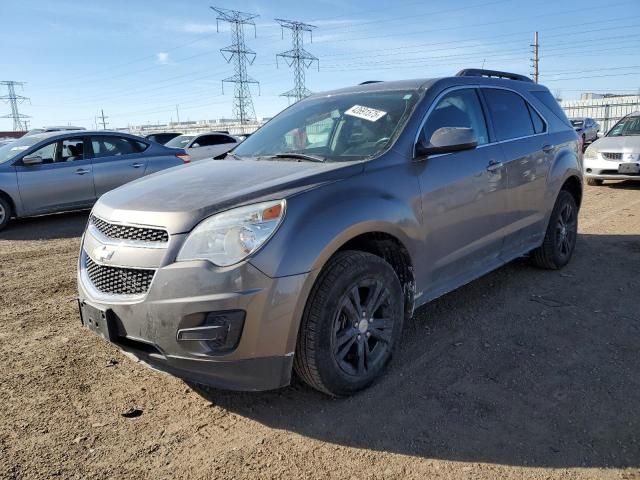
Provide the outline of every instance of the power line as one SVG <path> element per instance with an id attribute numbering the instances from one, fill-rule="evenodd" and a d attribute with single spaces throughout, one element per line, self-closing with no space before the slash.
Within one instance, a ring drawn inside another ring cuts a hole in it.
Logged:
<path id="1" fill-rule="evenodd" d="M 276 67 L 278 58 L 283 58 L 289 67 L 293 67 L 294 75 L 294 87 L 281 95 L 291 99 L 298 101 L 312 93 L 306 88 L 305 77 L 305 69 L 309 68 L 314 62 L 317 62 L 319 71 L 319 62 L 318 58 L 304 49 L 304 32 L 309 32 L 312 41 L 312 33 L 316 26 L 300 22 L 281 19 L 275 19 L 281 26 L 283 30 L 287 29 L 291 30 L 293 48 L 289 50 L 276 55 Z"/>
<path id="2" fill-rule="evenodd" d="M 245 45 L 244 25 L 253 25 L 255 35 L 255 24 L 253 20 L 260 15 L 213 7 L 209 7 L 217 13 L 216 23 L 217 29 L 220 21 L 231 23 L 233 44 L 220 50 L 227 63 L 234 62 L 234 75 L 222 80 L 224 86 L 225 82 L 234 83 L 234 96 L 233 113 L 235 117 L 242 124 L 256 119 L 250 88 L 251 83 L 259 85 L 258 81 L 249 76 L 247 72 L 247 65 L 251 65 L 255 61 L 256 53 Z"/>
<path id="3" fill-rule="evenodd" d="M 27 115 L 21 114 L 18 109 L 18 105 L 30 99 L 15 93 L 15 87 L 19 86 L 23 87 L 26 83 L 22 82 L 10 81 L 0 81 L 0 85 L 6 86 L 8 90 L 8 95 L 0 97 L 0 100 L 2 100 L 9 104 L 11 108 L 11 113 L 0 118 L 13 118 L 13 130 L 16 131 L 26 130 L 26 120 L 23 124 L 23 119 L 31 118 Z"/>

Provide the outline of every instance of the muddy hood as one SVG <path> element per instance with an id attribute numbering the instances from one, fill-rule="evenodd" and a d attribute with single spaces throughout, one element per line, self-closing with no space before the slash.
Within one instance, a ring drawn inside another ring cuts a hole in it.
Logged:
<path id="1" fill-rule="evenodd" d="M 188 232 L 205 217 L 232 207 L 272 199 L 285 198 L 310 188 L 358 174 L 362 171 L 362 163 L 318 163 L 293 161 L 219 160 L 207 160 L 162 171 L 127 184 L 103 195 L 95 205 L 93 213 L 107 220 L 144 225 L 163 226 L 172 234 Z"/>

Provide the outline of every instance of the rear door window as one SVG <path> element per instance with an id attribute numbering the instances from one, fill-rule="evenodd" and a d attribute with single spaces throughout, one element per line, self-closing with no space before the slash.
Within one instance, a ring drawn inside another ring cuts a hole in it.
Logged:
<path id="1" fill-rule="evenodd" d="M 534 126 L 527 103 L 521 96 L 513 92 L 506 90 L 489 88 L 483 90 L 492 122 L 494 126 L 495 133 L 498 141 L 514 139 L 533 135 L 535 133 Z"/>
<path id="2" fill-rule="evenodd" d="M 92 137 L 91 141 L 93 150 L 94 158 L 101 158 L 106 157 L 127 155 L 141 152 L 149 146 L 142 142 L 137 141 L 122 137 L 98 136 L 96 137 Z"/>

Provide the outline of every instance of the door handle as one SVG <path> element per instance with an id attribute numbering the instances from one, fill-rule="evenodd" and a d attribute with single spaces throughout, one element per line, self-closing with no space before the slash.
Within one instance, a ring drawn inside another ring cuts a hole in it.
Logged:
<path id="1" fill-rule="evenodd" d="M 503 162 L 499 162 L 494 160 L 491 160 L 486 168 L 486 170 L 490 172 L 494 172 L 498 170 L 503 167 Z"/>
<path id="2" fill-rule="evenodd" d="M 131 166 L 134 168 L 139 168 L 143 166 L 143 164 L 141 163 L 133 163 Z"/>
<path id="3" fill-rule="evenodd" d="M 91 172 L 90 170 L 86 169 L 79 168 L 74 172 L 79 175 L 83 175 Z"/>
<path id="4" fill-rule="evenodd" d="M 543 145 L 542 149 L 544 153 L 548 153 L 552 151 L 555 147 L 554 145 L 547 144 L 549 145 Z"/>

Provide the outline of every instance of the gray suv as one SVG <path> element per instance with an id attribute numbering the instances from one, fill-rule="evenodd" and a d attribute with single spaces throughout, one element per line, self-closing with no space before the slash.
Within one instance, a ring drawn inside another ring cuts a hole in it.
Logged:
<path id="1" fill-rule="evenodd" d="M 225 160 L 203 161 L 150 176 L 105 194 L 95 205 L 83 239 L 78 267 L 79 299 L 82 324 L 150 366 L 193 382 L 240 390 L 266 390 L 288 385 L 294 370 L 308 385 L 333 396 L 349 395 L 370 385 L 382 372 L 399 345 L 403 324 L 412 317 L 414 309 L 525 254 L 539 267 L 558 270 L 569 262 L 576 243 L 578 211 L 582 196 L 582 169 L 577 135 L 548 89 L 518 75 L 492 71 L 466 70 L 451 78 L 374 82 L 312 96 L 290 106 L 237 147 Z"/>

